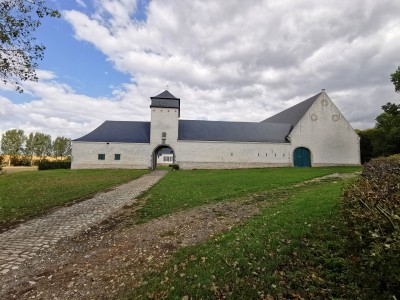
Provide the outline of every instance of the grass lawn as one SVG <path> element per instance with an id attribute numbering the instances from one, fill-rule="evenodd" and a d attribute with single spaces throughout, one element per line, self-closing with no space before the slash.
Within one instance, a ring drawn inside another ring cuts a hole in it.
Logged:
<path id="1" fill-rule="evenodd" d="M 159 272 L 148 276 L 143 285 L 124 296 L 128 299 L 181 299 L 185 296 L 195 299 L 329 299 L 354 298 L 356 294 L 356 286 L 352 284 L 348 268 L 349 262 L 342 250 L 345 242 L 342 235 L 343 223 L 340 217 L 340 197 L 343 185 L 341 179 L 336 181 L 313 183 L 299 187 L 271 192 L 267 199 L 256 199 L 260 201 L 272 201 L 272 205 L 265 208 L 262 213 L 252 218 L 245 223 L 203 244 L 178 250 L 171 261 Z M 318 169 L 290 169 L 298 175 L 291 178 L 289 170 L 274 169 L 262 175 L 263 170 L 250 172 L 252 176 L 245 180 L 256 180 L 255 190 L 260 189 L 263 181 L 266 188 L 322 175 L 329 170 Z M 206 193 L 215 193 L 217 197 L 227 197 L 230 191 L 220 191 L 204 183 Z M 236 186 L 238 192 L 245 188 L 234 176 L 224 175 L 230 179 L 228 185 L 232 190 Z M 168 177 L 171 183 L 177 175 L 182 182 L 186 176 L 193 182 L 190 173 L 180 172 Z M 204 172 L 204 181 L 207 174 L 219 178 L 212 172 Z M 199 191 L 193 186 L 194 196 Z M 199 179 L 198 184 L 204 184 Z"/>
<path id="2" fill-rule="evenodd" d="M 29 172 L 24 172 L 0 175 L 0 226 L 2 226 L 37 215 L 55 206 L 62 205 L 69 202 L 87 197 L 101 191 L 129 181 L 138 177 L 148 172 L 147 170 L 47 170 L 49 171 Z"/>
<path id="3" fill-rule="evenodd" d="M 328 167 L 324 168 L 275 168 L 253 169 L 223 170 L 201 170 L 169 172 L 164 179 L 141 196 L 148 199 L 145 205 L 140 211 L 140 221 L 144 222 L 163 215 L 208 203 L 234 199 L 246 194 L 279 188 L 314 178 L 334 173 L 344 173 L 348 172 L 361 171 L 361 167 Z"/>

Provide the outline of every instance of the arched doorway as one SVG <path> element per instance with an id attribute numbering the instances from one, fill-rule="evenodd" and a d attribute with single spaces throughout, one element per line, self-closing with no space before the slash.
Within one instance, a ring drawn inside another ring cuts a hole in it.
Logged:
<path id="1" fill-rule="evenodd" d="M 297 167 L 311 167 L 311 155 L 310 150 L 304 147 L 300 147 L 295 149 L 293 154 L 294 166 Z"/>
<path id="2" fill-rule="evenodd" d="M 158 166 L 169 166 L 170 164 L 174 164 L 175 160 L 175 154 L 173 148 L 167 145 L 159 145 L 153 150 L 152 157 L 152 168 L 153 170 L 157 169 Z"/>

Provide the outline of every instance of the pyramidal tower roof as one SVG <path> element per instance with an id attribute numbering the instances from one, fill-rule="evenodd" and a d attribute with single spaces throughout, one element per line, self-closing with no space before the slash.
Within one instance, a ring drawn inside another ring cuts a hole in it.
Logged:
<path id="1" fill-rule="evenodd" d="M 174 99 L 179 100 L 179 98 L 178 98 L 173 95 L 167 90 L 165 90 L 165 91 L 156 96 L 151 97 L 151 99 L 155 98 L 160 99 Z"/>
<path id="2" fill-rule="evenodd" d="M 180 116 L 180 99 L 171 94 L 168 90 L 165 90 L 165 91 L 158 95 L 153 97 L 149 97 L 151 98 L 151 103 L 150 107 L 153 108 L 167 108 L 178 109 L 178 116 Z"/>

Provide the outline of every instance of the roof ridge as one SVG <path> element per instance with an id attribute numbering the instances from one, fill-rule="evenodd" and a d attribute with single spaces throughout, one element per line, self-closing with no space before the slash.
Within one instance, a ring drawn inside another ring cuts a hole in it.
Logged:
<path id="1" fill-rule="evenodd" d="M 305 114 L 312 105 L 318 98 L 323 92 L 321 92 L 288 108 L 260 122 L 271 123 L 281 123 L 290 124 L 294 127 L 300 120 Z"/>

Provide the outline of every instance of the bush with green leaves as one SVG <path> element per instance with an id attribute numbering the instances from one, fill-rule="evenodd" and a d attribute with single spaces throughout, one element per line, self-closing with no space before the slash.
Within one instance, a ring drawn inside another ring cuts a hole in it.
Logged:
<path id="1" fill-rule="evenodd" d="M 171 169 L 175 171 L 180 169 L 179 165 L 177 164 L 171 164 L 168 166 L 173 168 Z"/>
<path id="2" fill-rule="evenodd" d="M 5 158 L 4 155 L 0 155 L 0 171 L 2 171 L 4 160 L 5 162 Z"/>
<path id="3" fill-rule="evenodd" d="M 51 161 L 53 162 L 46 161 L 42 161 L 38 163 L 38 170 L 43 170 L 62 169 L 70 169 L 71 167 L 71 161 Z"/>
<path id="4" fill-rule="evenodd" d="M 25 156 L 13 156 L 9 159 L 11 159 L 11 165 L 16 166 L 31 166 L 31 162 L 29 158 Z"/>
<path id="5" fill-rule="evenodd" d="M 361 178 L 344 192 L 344 214 L 349 227 L 348 236 L 348 249 L 354 263 L 356 282 L 362 286 L 367 296 L 373 298 L 387 299 L 395 297 L 400 300 L 400 154 L 386 158 L 374 159 L 365 165 Z"/>

